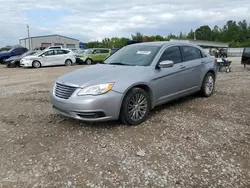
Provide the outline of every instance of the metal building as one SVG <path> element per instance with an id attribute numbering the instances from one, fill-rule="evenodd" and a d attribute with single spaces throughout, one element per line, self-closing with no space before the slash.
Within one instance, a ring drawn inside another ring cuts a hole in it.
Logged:
<path id="1" fill-rule="evenodd" d="M 55 46 L 61 46 L 64 48 L 79 48 L 79 40 L 77 39 L 72 38 L 56 34 L 52 35 L 36 36 L 35 37 L 25 38 L 19 39 L 19 43 L 20 45 L 29 49 L 33 49 L 42 47 Z"/>

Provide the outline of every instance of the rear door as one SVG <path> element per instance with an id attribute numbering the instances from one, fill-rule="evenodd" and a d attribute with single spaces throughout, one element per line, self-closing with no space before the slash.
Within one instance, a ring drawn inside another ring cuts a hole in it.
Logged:
<path id="1" fill-rule="evenodd" d="M 110 50 L 108 49 L 101 49 L 100 51 L 101 55 L 101 59 L 99 60 L 104 61 L 110 54 Z"/>
<path id="2" fill-rule="evenodd" d="M 197 48 L 193 46 L 188 46 L 183 45 L 182 47 L 181 45 L 181 50 L 183 59 L 183 63 L 181 63 L 180 68 L 181 71 L 183 71 L 183 79 L 185 79 L 185 82 L 183 82 L 183 86 L 182 87 L 184 91 L 191 92 L 199 89 L 200 81 L 202 79 L 202 75 L 204 67 L 204 60 L 203 60 L 201 51 Z"/>
<path id="3" fill-rule="evenodd" d="M 55 51 L 55 56 L 54 60 L 55 58 L 54 65 L 64 65 L 65 63 L 66 58 L 67 56 L 67 52 L 69 51 L 57 49 L 53 51 Z"/>

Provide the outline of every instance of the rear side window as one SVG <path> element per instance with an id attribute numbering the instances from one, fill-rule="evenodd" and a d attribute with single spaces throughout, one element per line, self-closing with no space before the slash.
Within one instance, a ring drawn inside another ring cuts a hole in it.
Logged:
<path id="1" fill-rule="evenodd" d="M 183 53 L 184 61 L 188 61 L 192 60 L 199 59 L 201 58 L 201 54 L 200 50 L 194 47 L 190 46 L 184 46 L 182 47 Z"/>
<path id="2" fill-rule="evenodd" d="M 175 64 L 178 63 L 182 62 L 180 49 L 179 48 L 178 46 L 173 46 L 175 47 L 170 47 L 165 50 L 162 55 L 159 61 L 162 62 L 160 61 L 170 60 L 174 62 Z"/>
<path id="3" fill-rule="evenodd" d="M 246 47 L 245 49 L 244 47 L 244 53 L 250 53 L 250 47 Z"/>
<path id="4" fill-rule="evenodd" d="M 66 50 L 55 50 L 56 54 L 60 55 L 61 54 L 66 54 L 70 52 Z"/>
<path id="5" fill-rule="evenodd" d="M 207 57 L 206 53 L 204 51 L 200 50 L 201 56 L 203 58 Z"/>

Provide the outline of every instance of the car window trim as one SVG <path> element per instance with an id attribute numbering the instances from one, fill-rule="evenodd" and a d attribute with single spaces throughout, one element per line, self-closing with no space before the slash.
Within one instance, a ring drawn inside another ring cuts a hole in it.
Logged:
<path id="1" fill-rule="evenodd" d="M 181 45 L 180 48 L 181 46 L 181 51 L 183 55 L 182 54 L 183 58 L 183 62 L 193 61 L 194 60 L 198 60 L 203 58 L 201 53 L 200 54 L 200 58 L 189 60 L 185 60 L 184 51 L 183 47 L 188 47 L 195 48 L 197 51 L 198 49 L 200 53 L 201 51 L 199 50 L 201 49 L 199 49 L 196 47 L 189 45 Z"/>
<path id="2" fill-rule="evenodd" d="M 164 52 L 168 49 L 172 47 L 178 47 L 181 55 L 181 62 L 177 63 L 173 63 L 176 64 L 183 63 L 183 60 L 182 53 L 181 49 L 179 45 L 170 45 L 172 46 L 167 46 L 167 47 L 163 49 L 163 51 L 160 55 L 156 65 L 157 68 L 160 62 L 160 60 Z"/>

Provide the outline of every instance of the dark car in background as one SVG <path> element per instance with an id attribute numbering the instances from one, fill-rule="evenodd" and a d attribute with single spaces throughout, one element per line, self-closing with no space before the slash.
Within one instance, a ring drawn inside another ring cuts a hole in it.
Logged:
<path id="1" fill-rule="evenodd" d="M 245 47 L 242 54 L 241 64 L 244 64 L 244 67 L 246 67 L 246 65 L 250 65 L 250 47 Z"/>
<path id="2" fill-rule="evenodd" d="M 20 67 L 20 60 L 25 57 L 29 55 L 33 55 L 38 52 L 41 52 L 39 51 L 27 51 L 27 52 L 21 55 L 15 56 L 13 56 L 5 60 L 4 64 L 8 65 L 6 66 L 10 68 L 16 67 Z"/>
<path id="3" fill-rule="evenodd" d="M 0 63 L 4 63 L 6 59 L 11 58 L 9 57 L 21 55 L 28 51 L 28 49 L 24 47 L 20 46 L 16 46 L 12 48 L 8 51 L 0 52 Z"/>

